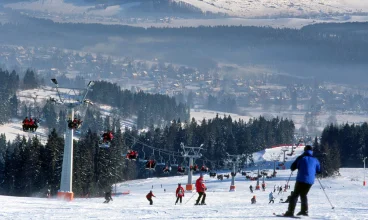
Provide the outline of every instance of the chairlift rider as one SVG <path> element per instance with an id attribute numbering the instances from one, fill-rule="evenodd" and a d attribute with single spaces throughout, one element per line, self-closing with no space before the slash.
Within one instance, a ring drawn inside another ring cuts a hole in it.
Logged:
<path id="1" fill-rule="evenodd" d="M 22 123 L 23 123 L 22 125 L 23 131 L 28 131 L 35 132 L 37 130 L 38 126 L 38 121 L 35 117 L 33 120 L 30 116 L 29 120 L 27 116 L 23 121 Z"/>
<path id="2" fill-rule="evenodd" d="M 165 173 L 169 173 L 171 171 L 171 167 L 165 166 L 163 169 L 164 174 Z"/>
<path id="3" fill-rule="evenodd" d="M 209 168 L 203 165 L 202 164 L 201 171 L 204 172 L 208 172 L 209 170 Z"/>
<path id="4" fill-rule="evenodd" d="M 75 130 L 80 128 L 81 125 L 83 121 L 79 120 L 81 119 L 75 118 L 74 118 L 73 122 L 69 117 L 68 124 L 68 128 L 71 129 L 75 129 Z"/>
<path id="5" fill-rule="evenodd" d="M 155 169 L 156 163 L 156 161 L 152 159 L 150 160 L 148 160 L 146 164 L 146 169 Z"/>
<path id="6" fill-rule="evenodd" d="M 185 172 L 185 167 L 179 166 L 178 167 L 177 172 L 180 174 L 184 174 Z"/>
<path id="7" fill-rule="evenodd" d="M 111 131 L 104 133 L 102 136 L 102 141 L 103 143 L 107 143 L 111 142 L 113 138 L 113 134 L 112 131 Z"/>
<path id="8" fill-rule="evenodd" d="M 130 160 L 134 160 L 135 161 L 138 157 L 138 152 L 133 150 L 128 150 L 128 152 L 126 156 L 126 159 Z"/>

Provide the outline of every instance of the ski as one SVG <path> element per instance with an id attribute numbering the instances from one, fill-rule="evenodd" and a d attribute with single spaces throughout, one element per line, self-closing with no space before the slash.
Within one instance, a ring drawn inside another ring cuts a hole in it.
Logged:
<path id="1" fill-rule="evenodd" d="M 292 218 L 301 219 L 301 217 L 297 216 L 284 216 L 284 214 L 279 214 L 273 213 L 274 216 L 277 217 Z"/>

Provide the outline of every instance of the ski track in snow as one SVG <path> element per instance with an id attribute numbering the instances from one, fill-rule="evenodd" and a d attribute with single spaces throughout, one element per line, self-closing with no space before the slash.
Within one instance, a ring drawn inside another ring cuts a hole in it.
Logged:
<path id="1" fill-rule="evenodd" d="M 175 190 L 178 183 L 186 184 L 188 176 L 181 176 L 133 180 L 117 184 L 117 192 L 131 191 L 129 195 L 113 196 L 113 201 L 107 204 L 103 204 L 104 198 L 76 198 L 72 203 L 55 199 L 0 196 L 0 201 L 2 205 L 2 211 L 0 215 L 0 219 L 106 219 L 230 219 L 274 219 L 273 213 L 282 213 L 286 211 L 287 204 L 279 203 L 280 199 L 285 200 L 290 193 L 295 182 L 296 173 L 292 175 L 290 181 L 291 189 L 279 195 L 275 193 L 275 204 L 268 204 L 268 194 L 273 190 L 274 186 L 284 186 L 290 175 L 290 170 L 277 170 L 277 178 L 266 179 L 266 191 L 255 190 L 253 194 L 249 192 L 249 185 L 255 186 L 256 181 L 247 180 L 239 174 L 236 177 L 236 191 L 229 192 L 231 180 L 227 179 L 221 181 L 204 174 L 207 190 L 206 206 L 193 206 L 198 195 L 187 191 L 182 204 L 175 205 Z M 368 210 L 366 206 L 367 188 L 363 186 L 363 169 L 340 169 L 341 176 L 322 179 L 321 183 L 335 208 L 331 208 L 317 180 L 308 195 L 310 219 L 368 219 Z M 269 158 L 274 154 L 282 150 L 278 147 L 257 153 L 262 154 L 260 158 Z M 270 161 L 260 160 L 255 163 L 262 169 L 271 169 Z M 154 203 L 151 207 L 145 197 L 151 189 L 157 198 L 153 198 Z M 296 148 L 296 154 L 288 158 L 289 163 L 295 159 L 302 151 L 303 147 Z M 251 206 L 250 199 L 255 194 L 257 199 L 257 204 Z M 217 171 L 223 174 L 231 172 L 228 170 Z M 300 203 L 297 203 L 296 213 L 300 210 Z M 257 172 L 252 167 L 246 171 Z M 198 174 L 194 175 L 193 182 L 198 178 Z M 262 168 L 261 164 L 266 164 Z"/>

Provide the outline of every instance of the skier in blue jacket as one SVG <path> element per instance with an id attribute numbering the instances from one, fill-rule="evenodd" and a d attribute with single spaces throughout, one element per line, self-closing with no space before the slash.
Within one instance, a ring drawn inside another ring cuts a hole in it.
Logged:
<path id="1" fill-rule="evenodd" d="M 292 163 L 291 168 L 292 171 L 298 170 L 296 181 L 294 189 L 294 193 L 292 194 L 289 202 L 288 211 L 283 216 L 294 216 L 294 212 L 299 196 L 301 197 L 301 211 L 296 215 L 301 215 L 308 216 L 308 204 L 307 195 L 311 187 L 314 183 L 316 173 L 321 173 L 320 163 L 317 158 L 313 157 L 313 149 L 311 145 L 306 145 L 304 149 L 304 153 L 301 155 Z"/>

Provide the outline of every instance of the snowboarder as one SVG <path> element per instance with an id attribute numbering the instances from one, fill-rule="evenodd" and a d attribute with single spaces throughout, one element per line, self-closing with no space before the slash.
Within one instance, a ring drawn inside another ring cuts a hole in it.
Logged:
<path id="1" fill-rule="evenodd" d="M 203 174 L 200 174 L 200 176 L 196 181 L 196 190 L 199 195 L 196 201 L 196 204 L 194 205 L 199 205 L 199 202 L 202 196 L 203 196 L 202 200 L 201 201 L 201 205 L 207 205 L 205 204 L 206 194 L 205 192 L 207 189 L 203 181 Z"/>
<path id="2" fill-rule="evenodd" d="M 291 171 L 298 170 L 296 181 L 294 188 L 294 192 L 291 196 L 289 203 L 288 210 L 283 216 L 294 216 L 294 212 L 297 202 L 299 195 L 301 198 L 301 211 L 296 215 L 308 216 L 308 206 L 307 195 L 311 187 L 314 183 L 316 173 L 321 173 L 320 163 L 313 155 L 313 149 L 311 145 L 306 145 L 304 149 L 304 153 L 297 158 L 291 165 Z"/>
<path id="3" fill-rule="evenodd" d="M 111 191 L 107 191 L 109 192 L 105 192 L 105 199 L 104 203 L 109 203 L 111 199 L 112 202 L 113 200 L 111 196 Z"/>
<path id="4" fill-rule="evenodd" d="M 150 203 L 150 205 L 153 205 L 153 202 L 152 197 L 155 197 L 152 192 L 152 189 L 146 196 L 147 199 Z"/>
<path id="5" fill-rule="evenodd" d="M 251 204 L 256 204 L 256 196 L 254 195 L 251 200 Z"/>
<path id="6" fill-rule="evenodd" d="M 249 188 L 251 193 L 253 193 L 253 186 L 251 184 Z"/>
<path id="7" fill-rule="evenodd" d="M 275 199 L 273 195 L 273 192 L 270 192 L 269 197 L 269 205 L 271 202 L 274 203 L 274 199 Z"/>
<path id="8" fill-rule="evenodd" d="M 184 189 L 179 182 L 177 189 L 176 190 L 176 196 L 177 198 L 175 204 L 176 205 L 180 199 L 180 205 L 182 202 L 182 197 L 184 197 Z"/>

